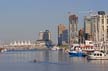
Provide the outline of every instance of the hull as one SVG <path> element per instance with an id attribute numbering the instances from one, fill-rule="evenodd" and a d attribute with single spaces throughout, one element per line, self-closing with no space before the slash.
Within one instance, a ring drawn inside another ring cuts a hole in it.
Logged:
<path id="1" fill-rule="evenodd" d="M 104 56 L 98 56 L 100 57 L 96 56 L 88 56 L 87 59 L 92 60 L 108 60 L 108 55 Z"/>
<path id="2" fill-rule="evenodd" d="M 88 58 L 86 59 L 93 60 L 108 60 L 108 54 L 107 54 L 104 52 L 99 51 L 95 51 L 86 57 Z"/>
<path id="3" fill-rule="evenodd" d="M 85 53 L 79 52 L 73 53 L 75 52 L 69 52 L 70 57 L 85 57 L 87 55 Z"/>

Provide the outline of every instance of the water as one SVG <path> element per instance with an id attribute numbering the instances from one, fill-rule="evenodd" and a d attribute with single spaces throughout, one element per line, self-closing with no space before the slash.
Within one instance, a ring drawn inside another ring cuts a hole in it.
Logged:
<path id="1" fill-rule="evenodd" d="M 2 53 L 0 53 L 0 70 L 3 71 L 108 71 L 108 60 L 93 60 L 89 61 L 85 58 L 80 58 L 74 57 L 74 58 L 67 56 L 69 55 L 60 51 L 55 51 L 41 50 L 37 50 L 35 51 L 14 51 Z M 38 62 L 33 62 L 35 60 Z"/>

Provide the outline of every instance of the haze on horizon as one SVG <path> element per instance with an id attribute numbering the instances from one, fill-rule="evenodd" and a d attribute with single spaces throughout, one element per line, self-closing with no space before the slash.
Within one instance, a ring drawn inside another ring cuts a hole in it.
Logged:
<path id="1" fill-rule="evenodd" d="M 76 13 L 82 11 L 86 11 L 91 10 L 96 11 L 100 11 L 100 10 L 108 12 L 108 1 L 106 0 L 103 1 L 103 0 L 70 0 L 0 0 L 0 40 L 6 41 L 15 40 L 36 40 L 38 39 L 38 35 L 39 31 L 44 31 L 48 29 L 49 30 L 52 32 L 52 40 L 57 41 L 57 25 L 59 24 L 63 24 L 68 25 L 68 12 L 72 12 Z M 83 24 L 83 19 L 84 13 L 80 14 L 78 14 L 79 18 L 79 25 L 82 26 Z"/>

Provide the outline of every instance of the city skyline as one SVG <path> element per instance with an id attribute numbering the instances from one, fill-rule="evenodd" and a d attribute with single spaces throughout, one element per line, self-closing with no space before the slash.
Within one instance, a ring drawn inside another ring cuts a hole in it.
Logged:
<path id="1" fill-rule="evenodd" d="M 9 40 L 37 40 L 38 36 L 38 33 L 47 29 L 51 31 L 52 33 L 52 40 L 57 41 L 57 25 L 61 23 L 63 23 L 68 26 L 69 25 L 68 16 L 68 12 L 77 13 L 79 18 L 79 22 L 78 22 L 80 26 L 82 26 L 84 22 L 83 21 L 83 16 L 88 13 L 85 12 L 86 11 L 92 10 L 95 11 L 100 11 L 100 10 L 108 12 L 107 5 L 108 7 L 107 3 L 108 1 L 104 1 L 94 0 L 96 1 L 90 0 L 83 0 L 83 2 L 80 0 L 74 0 L 76 1 L 68 0 L 59 1 L 57 0 L 52 1 L 50 0 L 17 0 L 1 0 L 0 3 L 0 40 L 8 41 Z M 85 13 L 83 13 L 84 11 Z"/>

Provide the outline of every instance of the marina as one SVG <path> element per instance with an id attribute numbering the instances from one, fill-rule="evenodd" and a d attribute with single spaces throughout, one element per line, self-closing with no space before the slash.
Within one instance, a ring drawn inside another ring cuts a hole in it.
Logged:
<path id="1" fill-rule="evenodd" d="M 0 0 L 0 70 L 3 71 L 108 71 L 108 7 L 108 1 L 106 0 L 105 1 L 101 0 L 83 0 L 85 1 L 79 0 Z"/>
<path id="2" fill-rule="evenodd" d="M 108 61 L 106 60 L 87 60 L 86 56 L 85 58 L 79 57 L 69 57 L 69 55 L 61 51 L 57 51 L 45 50 L 35 50 L 33 51 L 12 51 L 8 52 L 0 53 L 0 69 L 3 71 L 37 71 L 35 70 L 42 71 L 107 71 L 108 69 Z M 38 62 L 33 62 L 34 59 L 38 60 L 36 61 Z"/>

